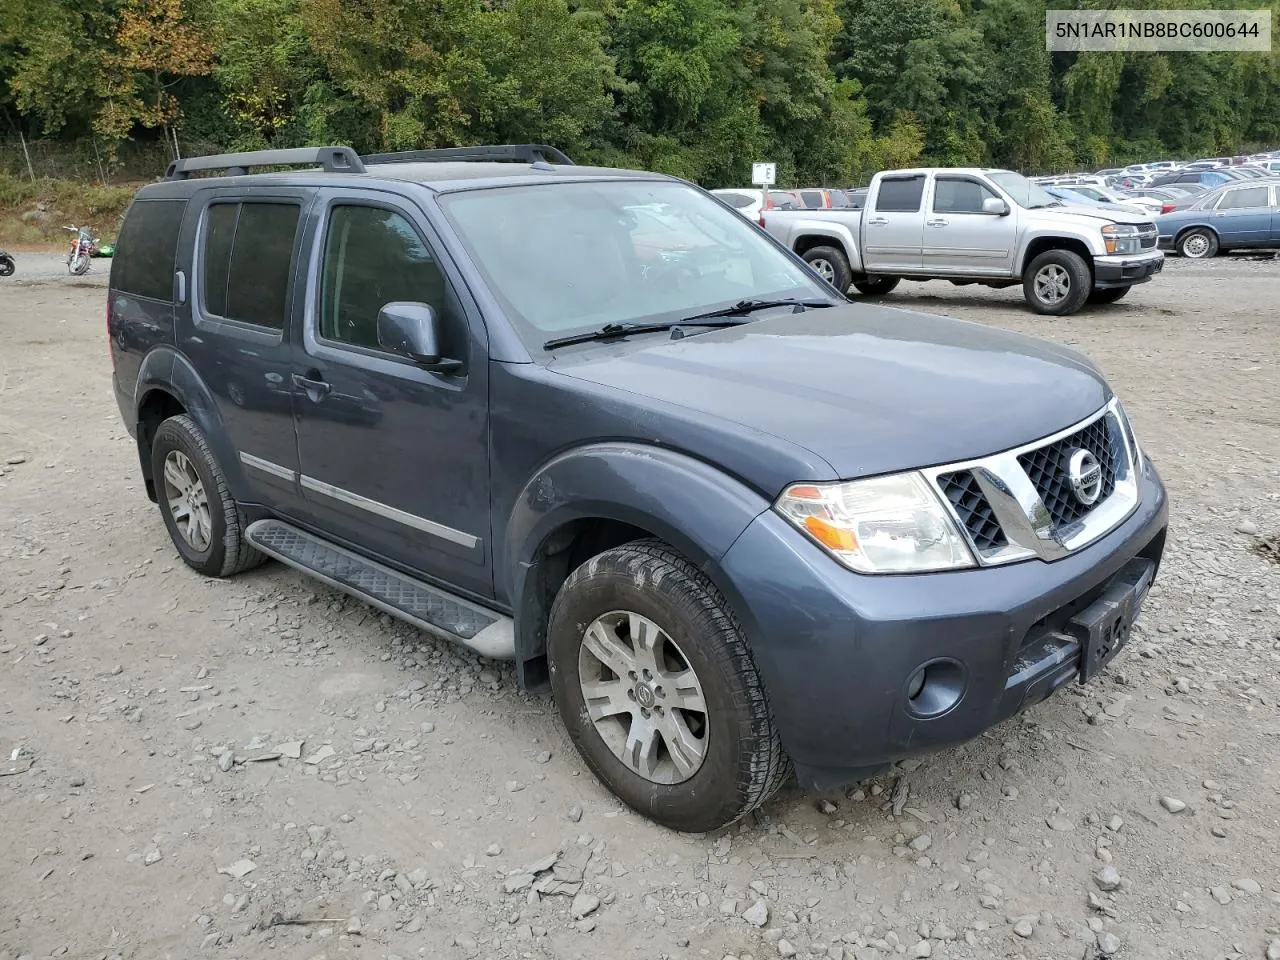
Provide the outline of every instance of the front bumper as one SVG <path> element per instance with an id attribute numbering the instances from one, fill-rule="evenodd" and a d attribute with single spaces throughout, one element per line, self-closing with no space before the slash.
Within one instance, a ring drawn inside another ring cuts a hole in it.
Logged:
<path id="1" fill-rule="evenodd" d="M 1141 254 L 1131 255 L 1115 255 L 1095 256 L 1093 260 L 1095 289 L 1103 289 L 1120 286 L 1127 286 L 1148 281 L 1154 275 L 1163 269 L 1164 261 L 1164 254 L 1158 250 L 1152 250 Z"/>
<path id="2" fill-rule="evenodd" d="M 1158 250 L 1172 252 L 1175 248 L 1175 240 L 1173 235 L 1159 235 L 1157 242 Z"/>
<path id="3" fill-rule="evenodd" d="M 778 730 L 804 788 L 826 789 L 862 778 L 897 759 L 973 738 L 996 723 L 1041 700 L 1081 673 L 1081 649 L 1044 640 L 1061 636 L 1068 620 L 1099 598 L 1141 556 L 1159 565 L 1168 521 L 1166 493 L 1153 465 L 1144 458 L 1137 509 L 1112 531 L 1084 549 L 1051 563 L 1036 559 L 1002 566 L 923 575 L 865 576 L 847 571 L 771 511 L 758 516 L 721 560 L 723 584 L 751 642 L 754 658 L 767 688 Z M 949 681 L 962 691 L 956 704 L 934 716 L 921 717 L 908 700 L 908 683 L 920 666 L 939 661 L 955 664 Z"/>

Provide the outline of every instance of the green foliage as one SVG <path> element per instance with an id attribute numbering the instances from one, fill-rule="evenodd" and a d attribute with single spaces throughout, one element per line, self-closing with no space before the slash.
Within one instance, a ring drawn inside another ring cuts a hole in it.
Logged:
<path id="1" fill-rule="evenodd" d="M 1044 39 L 1045 0 L 38 0 L 0 0 L 0 130 L 91 145 L 96 170 L 124 163 L 115 147 L 133 138 L 206 150 L 343 142 L 365 151 L 497 142 L 549 141 L 582 160 L 665 171 L 712 185 L 745 184 L 753 160 L 777 161 L 781 184 L 848 184 L 889 165 L 1000 164 L 1035 172 L 1280 146 L 1280 56 L 1273 54 L 1047 54 Z M 1129 0 L 1129 6 L 1202 6 L 1205 0 Z"/>

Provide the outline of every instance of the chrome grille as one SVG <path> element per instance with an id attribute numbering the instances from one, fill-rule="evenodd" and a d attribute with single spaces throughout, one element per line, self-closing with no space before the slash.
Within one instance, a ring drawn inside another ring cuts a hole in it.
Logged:
<path id="1" fill-rule="evenodd" d="M 968 533 L 972 543 L 979 552 L 985 554 L 1005 546 L 1008 542 L 989 502 L 970 471 L 959 471 L 954 473 L 940 474 L 937 478 L 937 483 L 955 511 L 956 515 Z"/>
<path id="2" fill-rule="evenodd" d="M 1113 426 L 1114 418 L 1107 416 L 1096 420 L 1072 435 L 1019 456 L 1018 460 L 1040 496 L 1053 521 L 1055 529 L 1067 526 L 1085 516 L 1094 507 L 1081 504 L 1073 492 L 1068 470 L 1068 460 L 1075 449 L 1086 449 L 1097 459 L 1102 471 L 1102 490 L 1097 502 L 1105 501 L 1114 492 L 1116 475 L 1119 460 Z"/>
<path id="3" fill-rule="evenodd" d="M 1133 448 L 1123 429 L 1117 402 L 1113 400 L 1106 408 L 1079 424 L 1036 442 L 992 456 L 928 469 L 923 472 L 932 480 L 983 566 L 1037 557 L 1047 561 L 1059 559 L 1103 536 L 1126 518 L 1138 504 L 1138 485 Z M 1096 459 L 1101 477 L 1096 502 L 1084 503 L 1090 494 L 1077 495 L 1070 474 L 1070 462 L 1077 451 L 1087 451 Z"/>

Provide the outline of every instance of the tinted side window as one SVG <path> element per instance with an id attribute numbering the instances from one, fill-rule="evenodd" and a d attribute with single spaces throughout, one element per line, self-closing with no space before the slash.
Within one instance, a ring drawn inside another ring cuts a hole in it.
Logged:
<path id="1" fill-rule="evenodd" d="M 1222 210 L 1261 207 L 1268 207 L 1268 187 L 1256 187 L 1244 189 L 1229 190 L 1224 193 L 1218 208 Z"/>
<path id="2" fill-rule="evenodd" d="M 915 212 L 920 210 L 924 184 L 924 176 L 914 176 L 899 178 L 887 178 L 881 180 L 875 206 L 878 212 Z"/>
<path id="3" fill-rule="evenodd" d="M 219 316 L 227 316 L 227 284 L 233 239 L 240 210 L 240 204 L 222 203 L 210 206 L 207 212 L 204 237 L 203 277 L 202 281 L 204 309 L 209 313 Z"/>
<path id="4" fill-rule="evenodd" d="M 173 294 L 176 249 L 180 225 L 186 206 L 186 200 L 138 200 L 133 203 L 118 236 L 109 282 L 112 289 L 137 296 L 172 302 Z"/>
<path id="5" fill-rule="evenodd" d="M 741 209 L 751 205 L 754 199 L 758 199 L 743 194 L 735 193 L 726 193 L 717 195 L 721 200 L 730 206 L 737 209 Z"/>
<path id="6" fill-rule="evenodd" d="M 818 209 L 823 208 L 823 199 L 821 193 L 817 191 L 804 191 L 799 194 L 806 209 Z"/>
<path id="7" fill-rule="evenodd" d="M 398 300 L 430 304 L 442 319 L 452 315 L 445 277 L 432 254 L 415 229 L 402 215 L 383 208 L 351 205 L 334 206 L 325 239 L 321 297 L 320 333 L 325 339 L 378 350 L 377 315 L 384 305 Z"/>
<path id="8" fill-rule="evenodd" d="M 933 207 L 934 212 L 963 213 L 983 213 L 982 206 L 984 200 L 989 197 L 994 198 L 995 194 L 980 183 L 971 180 L 951 178 L 940 178 L 936 180 Z"/>
<path id="9" fill-rule="evenodd" d="M 208 313 L 228 319 L 278 330 L 284 328 L 294 245 L 301 208 L 293 203 L 254 203 L 211 205 L 207 216 L 204 244 L 204 309 Z"/>

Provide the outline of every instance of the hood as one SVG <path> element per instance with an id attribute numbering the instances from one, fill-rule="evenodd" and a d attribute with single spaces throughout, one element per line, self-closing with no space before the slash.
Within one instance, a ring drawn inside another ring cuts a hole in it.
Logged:
<path id="1" fill-rule="evenodd" d="M 770 318 L 672 341 L 651 334 L 643 341 L 577 350 L 550 363 L 554 372 L 636 395 L 685 409 L 789 441 L 827 460 L 839 477 L 854 478 L 984 456 L 1049 435 L 1094 413 L 1110 395 L 1102 376 L 1083 356 L 1065 347 L 980 325 L 880 306 L 851 304 Z"/>
<path id="2" fill-rule="evenodd" d="M 1090 221 L 1096 221 L 1132 224 L 1142 224 L 1150 221 L 1150 214 L 1140 208 L 1116 204 L 1098 204 L 1094 205 L 1066 204 L 1061 207 L 1052 207 L 1030 210 L 1031 214 L 1056 219 L 1066 216 L 1084 218 Z"/>

